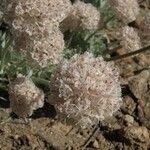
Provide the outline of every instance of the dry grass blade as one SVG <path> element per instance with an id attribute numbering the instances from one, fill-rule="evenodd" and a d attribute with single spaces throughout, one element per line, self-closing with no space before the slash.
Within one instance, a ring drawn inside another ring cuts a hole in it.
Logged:
<path id="1" fill-rule="evenodd" d="M 148 46 L 147 46 L 138 50 L 137 50 L 133 52 L 132 52 L 122 55 L 110 58 L 105 58 L 106 61 L 113 61 L 126 58 L 140 53 L 144 52 L 148 50 L 150 50 L 150 45 Z"/>
<path id="2" fill-rule="evenodd" d="M 89 137 L 85 142 L 83 146 L 82 145 L 82 150 L 85 150 L 89 143 L 91 142 L 92 138 L 96 135 L 99 130 L 99 124 L 95 125 L 95 126 L 92 132 L 92 133 Z"/>

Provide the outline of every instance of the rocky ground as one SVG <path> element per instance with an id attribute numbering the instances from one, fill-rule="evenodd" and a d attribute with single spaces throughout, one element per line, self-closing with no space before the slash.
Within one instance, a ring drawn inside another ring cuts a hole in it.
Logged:
<path id="1" fill-rule="evenodd" d="M 150 149 L 150 67 L 150 51 L 131 57 L 124 59 L 115 61 L 120 70 L 121 76 L 120 81 L 121 79 L 122 88 L 123 104 L 121 108 L 113 117 L 109 118 L 104 121 L 93 127 L 84 129 L 63 124 L 55 119 L 54 118 L 56 114 L 53 107 L 45 104 L 44 108 L 39 110 L 32 116 L 31 120 L 27 123 L 10 113 L 9 102 L 7 99 L 8 95 L 4 91 L 3 97 L 7 98 L 0 101 L 0 149 L 3 150 L 57 150 L 76 150 L 83 149 L 92 150 L 96 149 L 101 150 L 146 150 Z M 118 55 L 122 51 L 121 49 L 117 51 Z"/>
<path id="2" fill-rule="evenodd" d="M 37 110 L 28 122 L 20 119 L 10 112 L 9 102 L 8 97 L 8 93 L 4 91 L 0 91 L 0 150 L 81 150 L 146 150 L 150 150 L 150 49 L 149 51 L 136 55 L 136 56 L 114 61 L 120 70 L 122 90 L 123 103 L 120 110 L 117 111 L 111 118 L 107 118 L 104 122 L 101 122 L 97 125 L 85 129 L 81 129 L 80 127 L 64 124 L 58 121 L 56 117 L 56 113 L 53 107 L 46 103 L 44 108 Z M 119 49 L 115 52 L 120 55 L 124 54 L 124 49 Z M 150 6 L 148 0 L 144 3 L 143 3 L 142 7 Z"/>

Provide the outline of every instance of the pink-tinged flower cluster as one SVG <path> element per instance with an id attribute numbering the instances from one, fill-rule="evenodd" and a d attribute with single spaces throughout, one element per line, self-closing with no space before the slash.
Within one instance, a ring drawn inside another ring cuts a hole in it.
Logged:
<path id="1" fill-rule="evenodd" d="M 43 107 L 44 101 L 44 95 L 43 91 L 42 91 L 38 88 L 35 85 L 32 81 L 32 80 L 27 77 L 25 77 L 21 75 L 22 76 L 17 77 L 17 79 L 13 82 L 10 84 L 9 88 L 9 92 L 10 106 L 13 112 L 19 116 L 25 118 L 32 115 L 34 110 L 38 109 L 39 108 Z"/>
<path id="2" fill-rule="evenodd" d="M 47 29 L 49 28 L 49 30 L 51 29 L 51 25 L 57 23 L 55 22 L 59 23 L 67 16 L 71 9 L 71 2 L 68 0 L 40 0 L 42 1 L 36 0 L 20 0 L 22 1 L 14 0 L 6 0 L 6 7 L 5 14 L 4 18 L 6 22 L 13 26 L 13 27 L 21 32 L 25 32 L 29 34 L 30 35 L 38 34 L 38 32 L 42 32 Z"/>
<path id="3" fill-rule="evenodd" d="M 5 0 L 4 18 L 4 21 L 10 25 L 12 33 L 14 36 L 15 46 L 15 50 L 17 50 L 25 55 L 29 58 L 30 62 L 34 62 L 42 67 L 46 67 L 50 63 L 54 64 L 58 63 L 61 57 L 62 51 L 65 46 L 63 36 L 59 28 L 61 22 L 62 24 L 62 31 L 69 29 L 98 29 L 100 25 L 100 13 L 95 7 L 90 4 L 85 3 L 80 1 L 77 1 L 72 5 L 70 0 L 40 0 L 42 1 L 36 0 Z"/>
<path id="4" fill-rule="evenodd" d="M 123 33 L 121 33 L 122 35 L 121 44 L 123 47 L 127 52 L 131 52 L 139 49 L 142 48 L 141 40 L 139 36 L 137 31 L 135 31 L 137 30 L 133 28 L 128 26 L 124 26 L 126 27 L 123 27 L 121 31 Z"/>
<path id="5" fill-rule="evenodd" d="M 29 57 L 39 65 L 42 67 L 44 67 L 50 62 L 54 63 L 58 62 L 58 58 L 60 57 L 61 53 L 64 48 L 64 44 L 63 35 L 60 31 L 59 28 L 59 23 L 67 16 L 70 11 L 72 7 L 70 0 L 40 0 L 42 1 L 36 0 L 22 0 L 20 1 L 16 0 L 6 0 L 6 8 L 4 12 L 4 21 L 8 23 L 12 28 L 11 29 L 14 36 L 15 42 L 15 49 L 21 52 L 21 53 L 29 55 Z M 43 63 L 41 63 L 41 60 L 43 60 Z"/>
<path id="6" fill-rule="evenodd" d="M 81 55 L 75 55 L 69 60 L 63 60 L 51 80 L 51 84 L 50 86 L 51 90 L 49 95 L 48 102 L 56 107 L 60 115 L 65 115 L 66 118 L 72 118 L 83 127 L 94 124 L 100 120 L 104 120 L 106 117 L 111 116 L 119 109 L 122 100 L 121 95 L 121 89 L 119 81 L 119 76 L 118 71 L 111 62 L 104 61 L 102 57 L 95 58 L 92 54 L 87 52 Z"/>
<path id="7" fill-rule="evenodd" d="M 137 0 L 110 0 L 110 4 L 115 13 L 117 17 L 125 23 L 129 23 L 136 20 L 136 19 L 140 12 L 140 10 Z"/>
<path id="8" fill-rule="evenodd" d="M 85 3 L 81 1 L 76 1 L 73 5 L 72 11 L 71 12 L 66 19 L 63 20 L 62 25 L 62 30 L 66 30 L 69 29 L 73 30 L 86 29 L 90 29 L 88 30 L 94 29 L 98 29 L 100 26 L 101 17 L 100 13 L 97 9 L 97 8 L 93 6 L 93 5 L 89 3 Z"/>

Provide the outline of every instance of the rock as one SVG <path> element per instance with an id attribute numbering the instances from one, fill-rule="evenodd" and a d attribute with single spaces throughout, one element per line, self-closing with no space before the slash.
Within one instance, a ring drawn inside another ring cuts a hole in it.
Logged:
<path id="1" fill-rule="evenodd" d="M 150 66 L 150 52 L 148 51 L 144 53 L 142 53 L 136 56 L 136 60 L 137 60 L 139 65 L 139 69 L 140 69 Z"/>
<path id="2" fill-rule="evenodd" d="M 143 71 L 139 74 L 129 79 L 129 87 L 132 92 L 134 95 L 138 100 L 138 105 L 137 109 L 138 111 L 138 115 L 140 122 L 142 122 L 146 127 L 150 129 L 150 87 L 149 89 L 150 85 L 150 71 L 148 70 L 144 70 L 146 71 Z"/>
<path id="3" fill-rule="evenodd" d="M 70 146 L 69 146 L 65 149 L 67 150 L 71 150 L 74 149 Z"/>
<path id="4" fill-rule="evenodd" d="M 102 150 L 111 150 L 115 149 L 115 148 L 112 142 L 106 139 L 102 133 L 99 133 L 97 137 L 96 138 L 97 141 L 99 145 L 99 148 L 97 149 Z"/>
<path id="5" fill-rule="evenodd" d="M 150 87 L 149 89 L 150 85 L 150 71 L 146 70 L 144 71 L 143 71 L 139 74 L 131 78 L 130 79 L 129 83 L 129 87 L 132 92 L 134 95 L 138 100 L 138 108 L 137 106 L 138 111 L 138 115 L 140 122 L 142 122 L 146 127 L 150 129 Z"/>
<path id="6" fill-rule="evenodd" d="M 147 102 L 145 101 L 140 101 L 138 107 L 137 107 L 139 119 L 141 123 L 143 123 L 149 130 L 150 128 L 150 109 L 148 108 L 150 108 L 149 104 L 150 102 L 145 103 Z"/>
<path id="7" fill-rule="evenodd" d="M 124 119 L 127 125 L 129 126 L 133 124 L 134 122 L 134 118 L 133 117 L 129 115 L 125 115 L 125 118 Z"/>
<path id="8" fill-rule="evenodd" d="M 98 149 L 99 148 L 99 144 L 97 140 L 96 139 L 93 143 L 93 148 L 97 148 Z"/>
<path id="9" fill-rule="evenodd" d="M 105 122 L 106 126 L 107 126 L 112 129 L 117 130 L 115 129 L 120 129 L 121 127 L 118 121 L 118 119 L 117 118 L 118 118 L 122 118 L 123 116 L 124 115 L 119 112 L 117 112 L 116 111 L 115 116 L 110 117 L 106 119 L 105 118 Z M 116 116 L 118 117 L 116 118 L 116 117 Z"/>
<path id="10" fill-rule="evenodd" d="M 136 107 L 136 104 L 133 99 L 129 96 L 125 96 L 123 100 L 123 105 L 121 107 L 122 110 L 126 113 L 130 115 L 133 114 L 134 111 Z"/>
<path id="11" fill-rule="evenodd" d="M 130 78 L 129 81 L 129 87 L 132 92 L 137 99 L 142 99 L 143 97 L 144 95 L 145 97 L 145 93 L 150 92 L 150 90 L 148 88 L 148 81 L 150 78 L 150 71 L 146 70 L 144 71 L 143 71 L 139 74 Z"/>
<path id="12" fill-rule="evenodd" d="M 126 59 L 116 60 L 116 63 L 119 68 L 120 73 L 121 77 L 125 78 L 128 77 L 135 75 L 134 74 L 135 69 L 136 71 L 137 65 L 133 59 L 131 58 L 124 58 Z"/>
<path id="13" fill-rule="evenodd" d="M 124 128 L 124 137 L 130 141 L 130 143 L 133 143 L 131 144 L 136 143 L 148 143 L 150 139 L 149 134 L 149 133 L 146 127 L 131 126 Z"/>

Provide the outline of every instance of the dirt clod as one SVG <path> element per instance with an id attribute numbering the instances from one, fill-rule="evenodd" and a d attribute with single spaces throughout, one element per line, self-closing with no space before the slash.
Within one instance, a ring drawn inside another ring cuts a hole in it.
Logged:
<path id="1" fill-rule="evenodd" d="M 130 126 L 131 127 L 126 127 L 124 130 L 124 134 L 125 138 L 126 138 L 132 143 L 139 143 L 137 142 L 144 143 L 148 143 L 150 139 L 148 131 L 146 127 L 142 127 Z"/>

